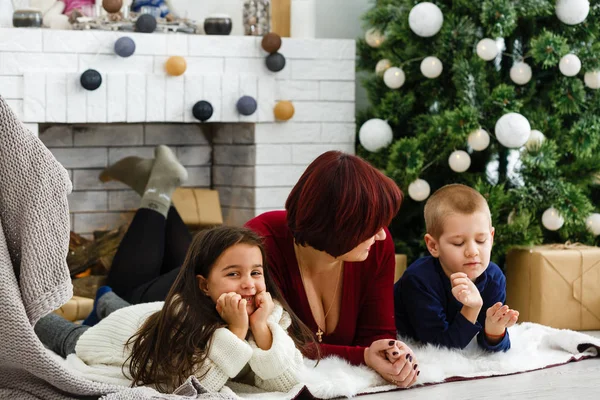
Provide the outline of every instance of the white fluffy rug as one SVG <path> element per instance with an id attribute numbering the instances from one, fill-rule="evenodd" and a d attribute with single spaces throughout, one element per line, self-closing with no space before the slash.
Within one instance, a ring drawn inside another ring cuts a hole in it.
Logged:
<path id="1" fill-rule="evenodd" d="M 504 375 L 535 370 L 600 355 L 600 339 L 578 332 L 567 330 L 559 330 L 532 323 L 523 323 L 510 328 L 511 342 L 511 350 L 505 353 L 489 353 L 478 349 L 475 339 L 464 351 L 451 350 L 430 345 L 418 346 L 406 341 L 414 350 L 421 372 L 417 385 L 440 383 L 447 381 Z M 352 366 L 338 358 L 329 358 L 322 360 L 315 368 L 313 362 L 307 361 L 300 377 L 301 383 L 288 393 L 265 393 L 253 387 L 231 382 L 222 392 L 234 394 L 243 399 L 293 399 L 302 391 L 308 390 L 316 398 L 328 399 L 336 397 L 351 397 L 360 394 L 382 392 L 396 389 L 396 386 L 388 385 L 374 372 L 368 368 Z"/>

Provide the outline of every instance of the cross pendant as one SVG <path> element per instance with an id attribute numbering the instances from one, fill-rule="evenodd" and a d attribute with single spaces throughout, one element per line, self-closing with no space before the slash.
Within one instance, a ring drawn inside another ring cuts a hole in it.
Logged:
<path id="1" fill-rule="evenodd" d="M 320 327 L 319 327 L 316 333 L 317 339 L 318 337 L 318 342 L 321 343 L 322 343 L 322 337 L 324 333 L 321 329 Z"/>

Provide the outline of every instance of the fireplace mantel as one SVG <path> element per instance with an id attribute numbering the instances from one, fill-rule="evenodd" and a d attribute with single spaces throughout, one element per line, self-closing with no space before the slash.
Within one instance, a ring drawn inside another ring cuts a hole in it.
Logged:
<path id="1" fill-rule="evenodd" d="M 43 29 L 1 28 L 0 33 L 0 92 L 24 123 L 36 134 L 40 124 L 113 124 L 121 130 L 129 123 L 135 131 L 152 124 L 166 124 L 172 132 L 176 123 L 218 127 L 217 140 L 211 138 L 213 166 L 211 182 L 197 185 L 214 187 L 220 190 L 225 215 L 228 222 L 237 224 L 265 210 L 283 207 L 285 197 L 306 165 L 320 153 L 333 149 L 354 153 L 355 120 L 355 42 L 351 40 L 323 39 L 284 39 L 280 53 L 286 57 L 286 67 L 276 74 L 265 67 L 266 52 L 261 49 L 260 38 L 240 36 L 215 36 L 155 33 L 151 34 L 101 31 L 67 31 Z M 138 138 L 119 143 L 117 134 L 91 140 L 75 140 L 71 137 L 44 141 L 73 176 L 80 170 L 102 167 L 111 162 L 110 153 L 118 146 L 120 154 L 148 154 L 154 144 L 145 132 Z M 78 223 L 78 214 L 107 214 L 97 220 L 110 220 L 110 215 L 129 211 L 128 207 L 116 205 L 107 198 L 105 207 L 100 199 L 87 208 L 73 203 L 74 230 L 85 233 L 96 227 Z M 89 67 L 102 73 L 103 82 L 99 89 L 90 92 L 81 87 L 78 77 Z M 215 112 L 207 124 L 200 124 L 191 114 L 192 105 L 199 100 L 210 101 Z M 172 55 L 184 56 L 188 65 L 185 74 L 178 77 L 167 76 L 164 63 Z M 295 115 L 289 122 L 274 121 L 273 109 L 278 100 L 289 100 L 294 104 Z M 121 36 L 130 36 L 136 43 L 136 52 L 126 59 L 114 54 L 114 42 Z M 242 202 L 232 194 L 233 188 L 221 191 L 222 171 L 228 169 L 246 194 Z M 244 94 L 257 99 L 258 111 L 250 116 L 241 116 L 236 109 L 236 102 Z M 165 144 L 177 145 L 182 154 L 187 146 L 197 146 L 198 141 L 160 136 Z M 101 145 L 108 156 L 94 158 L 94 166 L 81 165 L 86 151 L 98 151 Z M 74 178 L 74 198 L 97 194 L 98 188 L 80 187 Z M 240 123 L 242 135 L 238 137 L 230 124 Z M 239 156 L 241 144 L 247 147 L 242 161 Z"/>

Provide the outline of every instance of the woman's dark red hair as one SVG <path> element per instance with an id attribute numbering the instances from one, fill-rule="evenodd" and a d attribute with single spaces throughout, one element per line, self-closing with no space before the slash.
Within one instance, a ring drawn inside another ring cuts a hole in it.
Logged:
<path id="1" fill-rule="evenodd" d="M 286 202 L 287 218 L 288 225 L 297 243 L 303 246 L 307 245 L 336 257 L 348 252 L 364 241 L 376 234 L 382 227 L 387 227 L 400 208 L 403 198 L 402 192 L 394 182 L 364 160 L 358 157 L 337 151 L 329 151 L 316 158 L 307 168 L 291 192 Z"/>

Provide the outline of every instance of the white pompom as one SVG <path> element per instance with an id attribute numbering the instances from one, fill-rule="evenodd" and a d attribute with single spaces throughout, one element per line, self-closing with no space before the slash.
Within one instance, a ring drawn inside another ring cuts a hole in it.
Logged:
<path id="1" fill-rule="evenodd" d="M 508 148 L 518 148 L 524 145 L 527 141 L 531 132 L 531 128 L 528 120 L 523 115 L 516 113 L 509 113 L 504 115 L 496 122 L 495 129 L 495 134 L 498 141 L 504 146 Z"/>
<path id="2" fill-rule="evenodd" d="M 546 139 L 544 135 L 541 131 L 537 130 L 531 130 L 529 137 L 525 145 L 527 149 L 527 150 L 531 152 L 539 150 L 540 147 L 545 140 Z"/>
<path id="3" fill-rule="evenodd" d="M 375 73 L 379 76 L 383 76 L 384 72 L 392 66 L 390 60 L 387 59 L 383 59 L 377 62 L 375 69 Z"/>
<path id="4" fill-rule="evenodd" d="M 440 76 L 443 70 L 443 65 L 440 59 L 434 56 L 429 56 L 422 60 L 420 65 L 420 69 L 423 75 L 428 78 L 432 79 L 436 78 Z"/>
<path id="5" fill-rule="evenodd" d="M 585 73 L 584 77 L 584 81 L 586 86 L 591 89 L 599 89 L 600 87 L 600 71 L 590 71 Z"/>
<path id="6" fill-rule="evenodd" d="M 577 75 L 581 69 L 581 62 L 579 58 L 574 54 L 567 54 L 560 59 L 559 65 L 559 69 L 564 76 L 571 77 Z"/>
<path id="7" fill-rule="evenodd" d="M 429 2 L 423 2 L 414 6 L 409 13 L 409 25 L 412 31 L 417 35 L 423 37 L 431 37 L 438 33 L 443 24 L 443 14 L 437 5 Z"/>
<path id="8" fill-rule="evenodd" d="M 376 48 L 380 47 L 383 42 L 385 41 L 385 37 L 379 30 L 375 28 L 370 28 L 372 29 L 367 30 L 365 34 L 365 40 L 367 44 L 371 47 Z"/>
<path id="9" fill-rule="evenodd" d="M 486 149 L 489 145 L 490 141 L 490 137 L 487 131 L 480 128 L 470 133 L 468 137 L 468 143 L 471 148 L 476 151 L 481 151 Z"/>
<path id="10" fill-rule="evenodd" d="M 510 77 L 513 82 L 519 85 L 525 85 L 531 80 L 532 76 L 532 70 L 530 66 L 524 62 L 516 62 L 510 70 Z"/>
<path id="11" fill-rule="evenodd" d="M 408 191 L 409 195 L 413 200 L 418 201 L 422 201 L 428 198 L 431 190 L 428 182 L 422 179 L 417 179 L 411 183 L 408 187 Z"/>
<path id="12" fill-rule="evenodd" d="M 401 87 L 405 82 L 405 75 L 404 71 L 400 68 L 396 67 L 390 67 L 385 71 L 384 76 L 384 82 L 389 88 L 393 89 L 397 89 Z"/>
<path id="13" fill-rule="evenodd" d="M 498 55 L 499 51 L 496 41 L 492 39 L 488 38 L 484 38 L 478 42 L 476 49 L 477 55 L 484 60 L 487 61 L 493 60 Z"/>
<path id="14" fill-rule="evenodd" d="M 564 224 L 564 219 L 554 207 L 551 207 L 544 212 L 542 216 L 542 223 L 545 228 L 551 231 L 555 231 L 561 228 Z"/>
<path id="15" fill-rule="evenodd" d="M 468 153 L 462 150 L 459 150 L 452 152 L 448 160 L 450 168 L 454 171 L 460 173 L 465 172 L 469 168 L 471 163 L 471 159 Z"/>
<path id="16" fill-rule="evenodd" d="M 564 23 L 568 25 L 575 25 L 581 23 L 588 17 L 590 5 L 588 0 L 557 0 L 555 8 L 556 14 L 559 20 Z"/>
<path id="17" fill-rule="evenodd" d="M 586 220 L 586 226 L 588 230 L 589 231 L 595 236 L 596 236 L 600 235 L 600 214 L 598 213 L 591 213 Z"/>
<path id="18" fill-rule="evenodd" d="M 393 141 L 393 134 L 392 129 L 386 121 L 375 118 L 367 121 L 362 125 L 359 131 L 359 140 L 362 146 L 367 150 L 371 152 L 376 152 L 388 146 Z"/>

